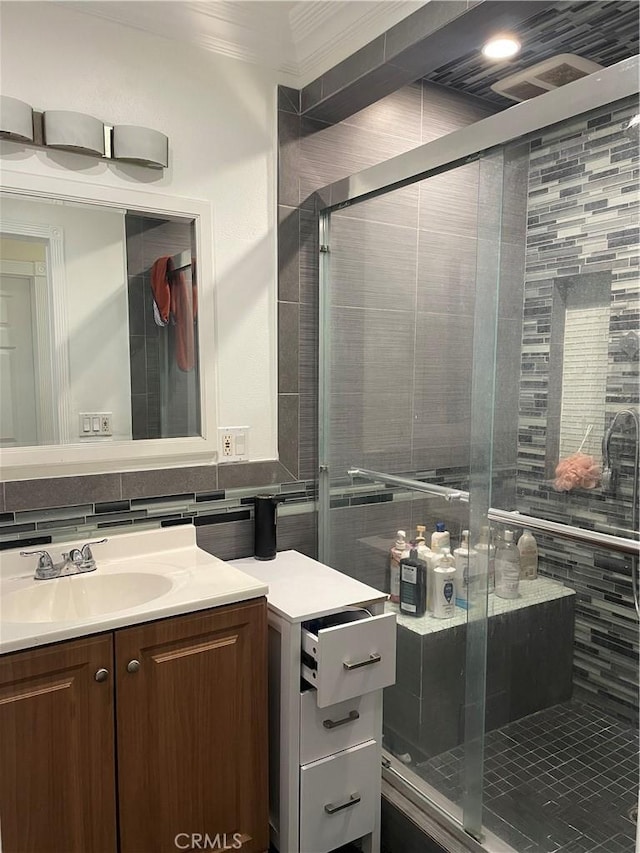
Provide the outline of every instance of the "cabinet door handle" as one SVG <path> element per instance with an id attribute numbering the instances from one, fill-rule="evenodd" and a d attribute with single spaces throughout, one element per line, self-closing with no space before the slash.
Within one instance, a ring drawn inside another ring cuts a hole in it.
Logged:
<path id="1" fill-rule="evenodd" d="M 359 793 L 352 793 L 344 802 L 324 804 L 324 810 L 327 814 L 331 815 L 362 802 Z"/>
<path id="2" fill-rule="evenodd" d="M 335 720 L 327 719 L 323 721 L 323 726 L 327 729 L 332 729 L 340 726 L 350 722 L 358 720 L 360 716 L 358 710 L 351 710 L 347 716 L 339 720 Z"/>
<path id="3" fill-rule="evenodd" d="M 100 668 L 95 672 L 94 678 L 96 682 L 104 682 L 108 679 L 109 675 L 109 671 L 105 668 Z"/>
<path id="4" fill-rule="evenodd" d="M 345 670 L 349 671 L 366 666 L 376 663 L 381 662 L 381 655 L 377 653 L 372 653 L 369 658 L 364 660 L 352 663 L 350 662 L 343 662 L 343 666 Z"/>
<path id="5" fill-rule="evenodd" d="M 140 667 L 140 661 L 136 659 L 131 659 L 127 664 L 126 668 L 129 673 L 135 673 L 139 671 Z"/>

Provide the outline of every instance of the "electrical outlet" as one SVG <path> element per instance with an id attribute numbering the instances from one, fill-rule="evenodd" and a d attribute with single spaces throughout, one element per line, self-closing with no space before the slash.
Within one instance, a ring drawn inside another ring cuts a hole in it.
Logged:
<path id="1" fill-rule="evenodd" d="M 249 426 L 242 426 L 240 427 L 220 427 L 218 430 L 220 441 L 220 445 L 221 461 L 225 462 L 248 461 L 248 438 Z"/>
<path id="2" fill-rule="evenodd" d="M 100 418 L 100 433 L 103 435 L 112 435 L 111 413 L 101 413 Z"/>

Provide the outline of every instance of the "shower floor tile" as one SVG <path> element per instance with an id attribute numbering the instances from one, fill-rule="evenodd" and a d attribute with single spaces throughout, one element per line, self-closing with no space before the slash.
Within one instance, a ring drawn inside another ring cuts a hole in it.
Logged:
<path id="1" fill-rule="evenodd" d="M 511 845 L 519 853 L 634 853 L 636 826 L 628 815 L 638 797 L 639 748 L 638 735 L 635 730 L 590 704 L 573 700 L 513 722 L 485 736 L 484 821 L 486 827 Z M 413 767 L 420 776 L 454 802 L 460 802 L 463 756 L 461 746 Z"/>

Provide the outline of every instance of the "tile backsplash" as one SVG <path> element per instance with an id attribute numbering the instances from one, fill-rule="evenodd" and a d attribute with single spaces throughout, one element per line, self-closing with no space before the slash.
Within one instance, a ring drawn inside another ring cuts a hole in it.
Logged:
<path id="1" fill-rule="evenodd" d="M 231 476 L 239 485 L 229 487 L 225 466 L 176 469 L 30 481 L 15 481 L 4 484 L 4 510 L 0 515 L 0 549 L 33 547 L 70 540 L 79 542 L 99 536 L 185 524 L 195 524 L 199 546 L 226 560 L 253 554 L 253 495 L 265 489 L 254 466 L 249 462 Z M 286 498 L 279 508 L 278 549 L 294 548 L 315 557 L 315 482 L 279 482 L 281 471 L 277 463 L 270 466 L 270 489 Z M 240 484 L 243 475 L 256 485 Z M 263 463 L 262 476 L 268 473 Z M 218 489 L 219 481 L 227 486 Z"/>

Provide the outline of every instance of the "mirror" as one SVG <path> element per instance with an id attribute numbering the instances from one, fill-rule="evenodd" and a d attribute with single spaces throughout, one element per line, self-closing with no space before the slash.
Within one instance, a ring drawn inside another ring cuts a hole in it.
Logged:
<path id="1" fill-rule="evenodd" d="M 143 458 L 148 450 L 153 459 L 193 452 L 206 453 L 209 462 L 216 452 L 206 438 L 205 420 L 212 415 L 211 377 L 206 382 L 201 375 L 202 354 L 201 339 L 213 337 L 208 292 L 201 287 L 198 236 L 206 206 L 204 202 L 171 203 L 168 209 L 145 206 L 108 202 L 11 191 L 0 193 L 0 455 L 4 466 L 46 460 L 54 449 L 78 471 L 80 460 L 104 459 L 103 470 L 117 469 L 117 459 Z M 182 440 L 180 449 L 157 448 L 173 440 Z M 199 207 L 190 215 L 174 208 Z M 74 452 L 60 454 L 60 447 Z"/>

